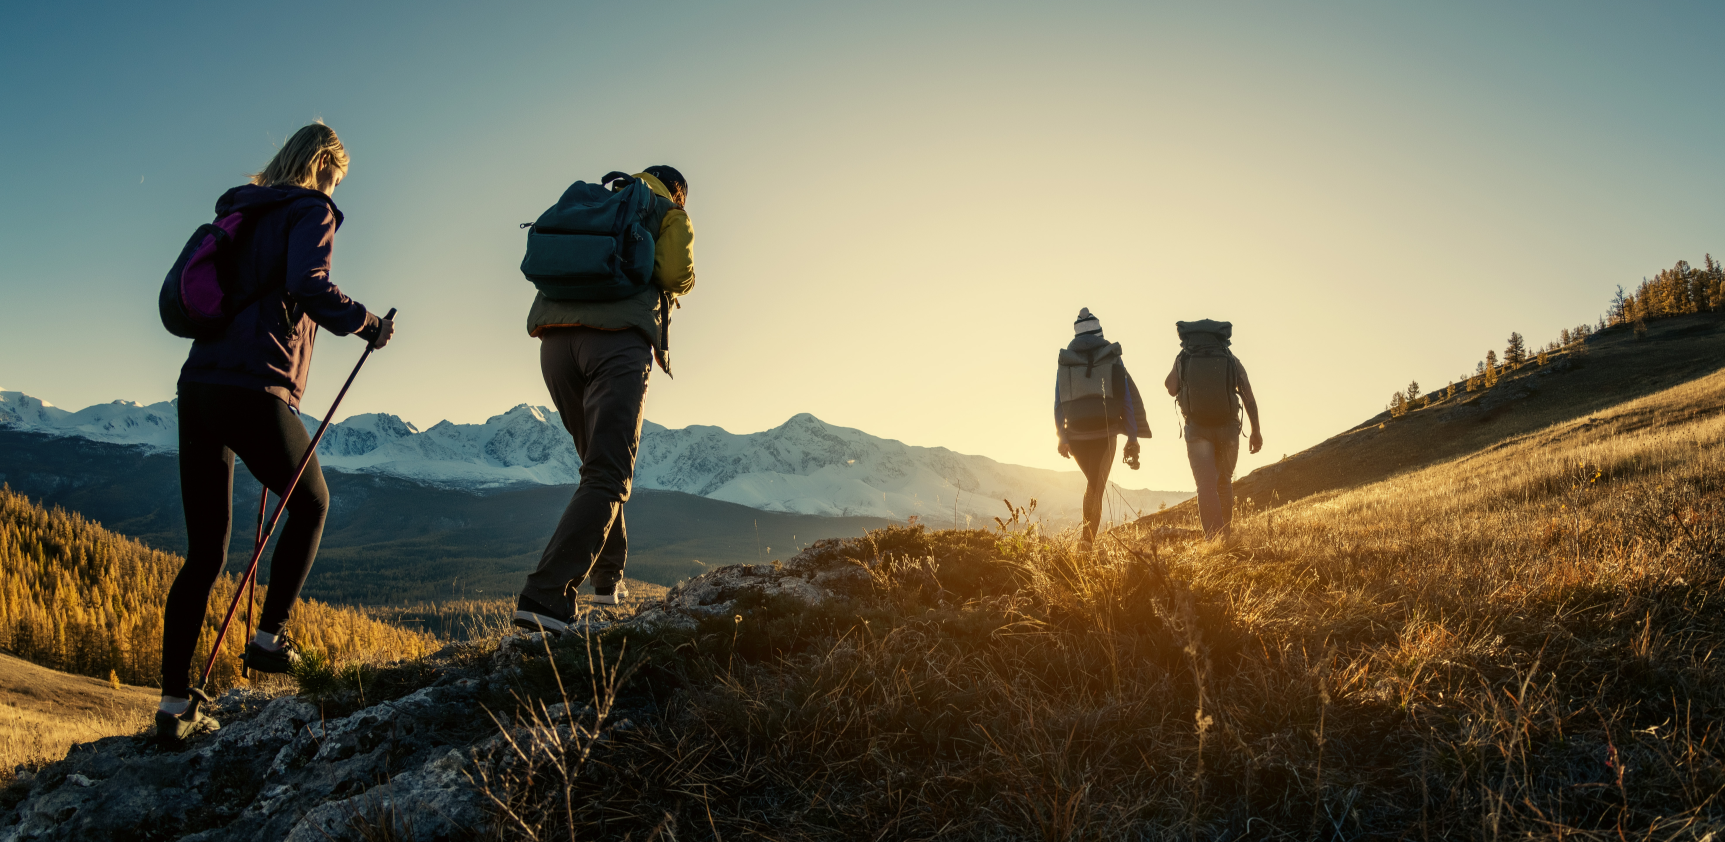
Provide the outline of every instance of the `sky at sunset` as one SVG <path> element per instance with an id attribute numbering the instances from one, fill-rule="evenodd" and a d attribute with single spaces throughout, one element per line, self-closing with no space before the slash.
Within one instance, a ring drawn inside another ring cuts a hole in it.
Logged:
<path id="1" fill-rule="evenodd" d="M 1140 472 L 1115 471 L 1127 487 L 1191 489 L 1172 402 L 1159 387 L 1176 350 L 1174 320 L 1229 319 L 1264 412 L 1265 453 L 1243 459 L 1239 473 L 1309 446 L 1376 413 L 1412 378 L 1430 389 L 1466 372 L 1515 330 L 1537 346 L 1600 314 L 1615 288 L 1725 246 L 1725 4 L 1451 3 L 656 3 L 7 4 L 0 8 L 0 153 L 0 385 L 74 409 L 96 402 L 170 400 L 188 344 L 160 328 L 154 296 L 186 236 L 298 126 L 321 117 L 343 137 L 353 166 L 333 197 L 345 214 L 331 279 L 372 309 L 400 309 L 398 339 L 374 357 L 338 415 L 390 411 L 417 425 L 478 422 L 520 403 L 549 404 L 525 318 L 534 290 L 521 276 L 522 230 L 573 181 L 664 162 L 688 175 L 698 280 L 671 331 L 675 380 L 655 373 L 646 413 L 656 423 L 761 431 L 802 412 L 880 436 L 1040 467 L 1071 469 L 1055 452 L 1051 396 L 1055 357 L 1080 306 L 1097 313 L 1149 400 L 1153 435 Z M 321 414 L 361 349 L 358 340 L 321 336 L 306 411 Z"/>

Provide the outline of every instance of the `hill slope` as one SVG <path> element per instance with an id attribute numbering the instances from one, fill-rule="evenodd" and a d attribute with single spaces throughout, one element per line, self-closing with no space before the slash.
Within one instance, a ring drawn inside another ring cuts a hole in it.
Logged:
<path id="1" fill-rule="evenodd" d="M 112 736 L 137 732 L 152 724 L 158 691 L 129 685 L 111 686 L 109 682 L 52 670 L 6 654 L 0 654 L 0 782 L 9 777 L 17 765 L 34 766 L 62 758 L 70 746 Z"/>
<path id="2" fill-rule="evenodd" d="M 1585 352 L 1564 351 L 1542 368 L 1530 362 L 1506 375 L 1492 388 L 1440 400 L 1398 419 L 1383 412 L 1313 447 L 1255 471 L 1236 481 L 1236 499 L 1262 507 L 1284 503 L 1317 493 L 1358 486 L 1490 448 L 1510 438 L 1578 418 L 1711 374 L 1725 364 L 1725 313 L 1706 313 L 1664 319 L 1650 323 L 1646 339 L 1638 340 L 1627 324 L 1594 334 L 1585 341 Z M 1195 506 L 1189 501 L 1169 509 L 1173 517 L 1186 516 Z"/>

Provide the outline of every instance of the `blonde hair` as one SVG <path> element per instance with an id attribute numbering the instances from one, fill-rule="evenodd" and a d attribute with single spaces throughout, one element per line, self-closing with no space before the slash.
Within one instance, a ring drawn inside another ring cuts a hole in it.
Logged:
<path id="1" fill-rule="evenodd" d="M 305 126 L 293 134 L 261 171 L 250 176 L 252 184 L 263 186 L 289 185 L 317 189 L 318 171 L 325 166 L 332 166 L 344 174 L 348 168 L 350 159 L 334 130 L 319 121 Z"/>

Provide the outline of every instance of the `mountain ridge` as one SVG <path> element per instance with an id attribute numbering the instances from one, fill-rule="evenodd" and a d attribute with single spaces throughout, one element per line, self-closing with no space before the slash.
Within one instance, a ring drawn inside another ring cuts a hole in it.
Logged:
<path id="1" fill-rule="evenodd" d="M 959 517 L 987 520 L 1001 512 L 1003 498 L 1022 504 L 1036 498 L 1039 517 L 1052 526 L 1076 522 L 1084 483 L 1082 474 L 1012 465 L 942 447 L 915 446 L 827 423 L 808 413 L 798 413 L 776 428 L 739 435 L 709 424 L 672 428 L 645 421 L 635 475 L 639 488 L 682 492 L 771 512 L 822 516 L 945 519 Z M 333 423 L 319 447 L 320 463 L 327 469 L 351 473 L 376 474 L 481 494 L 536 486 L 569 485 L 579 482 L 580 461 L 555 409 L 522 403 L 479 424 L 458 424 L 445 420 L 423 430 L 391 413 L 365 413 Z M 0 391 L 0 428 L 75 437 L 169 453 L 177 448 L 177 414 L 172 400 L 147 405 L 119 400 L 70 412 L 19 391 Z M 1114 483 L 1112 496 L 1125 509 L 1143 513 L 1187 499 L 1190 493 L 1121 488 Z M 319 419 L 302 413 L 307 429 L 316 429 Z"/>

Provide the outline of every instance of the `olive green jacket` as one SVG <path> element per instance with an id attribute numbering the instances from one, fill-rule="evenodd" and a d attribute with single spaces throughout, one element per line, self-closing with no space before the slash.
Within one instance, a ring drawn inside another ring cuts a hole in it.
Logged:
<path id="1" fill-rule="evenodd" d="M 654 287 L 628 298 L 612 301 L 555 301 L 537 294 L 527 317 L 527 331 L 535 338 L 548 329 L 579 326 L 605 330 L 638 330 L 652 343 L 661 368 L 669 374 L 668 344 L 669 310 L 679 297 L 691 291 L 695 281 L 692 252 L 693 231 L 689 217 L 682 207 L 673 207 L 663 218 L 655 243 Z M 661 181 L 651 174 L 639 173 L 634 176 L 646 183 L 655 194 L 670 200 L 671 194 Z"/>

